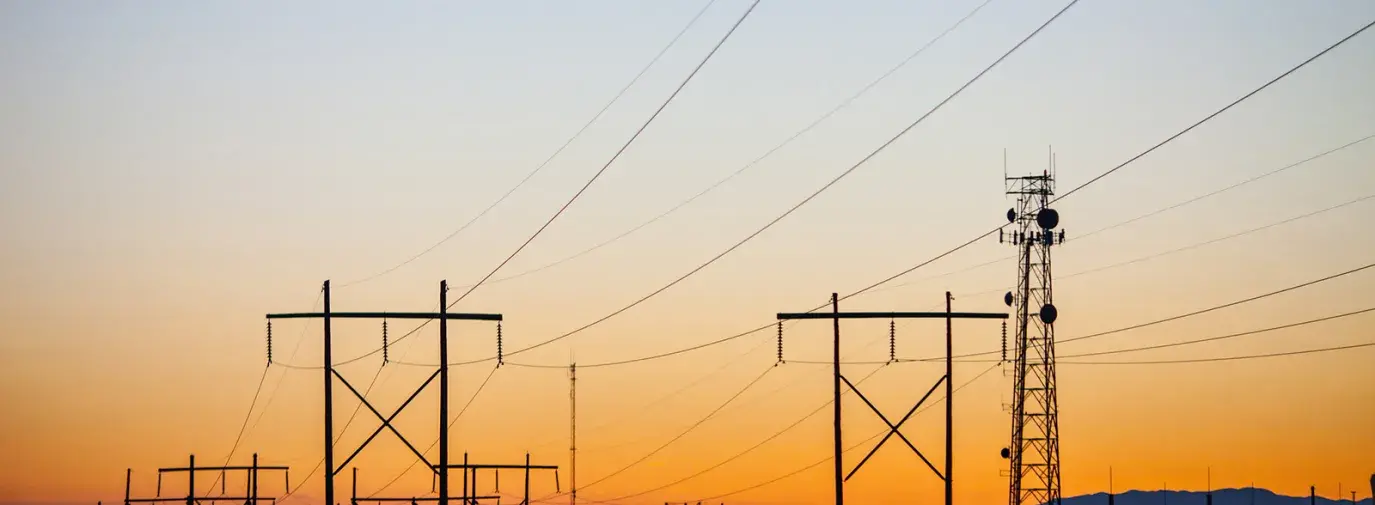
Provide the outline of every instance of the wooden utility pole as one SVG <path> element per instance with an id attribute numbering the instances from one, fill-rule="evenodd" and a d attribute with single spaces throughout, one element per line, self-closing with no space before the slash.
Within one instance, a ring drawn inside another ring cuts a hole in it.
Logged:
<path id="1" fill-rule="evenodd" d="M 449 450 L 448 423 L 449 399 L 447 323 L 451 320 L 502 321 L 502 314 L 472 314 L 447 312 L 447 281 L 440 281 L 440 310 L 436 313 L 410 312 L 333 312 L 331 304 L 330 283 L 327 279 L 323 284 L 323 313 L 290 313 L 268 314 L 269 326 L 273 319 L 321 319 L 323 323 L 324 426 L 325 504 L 335 504 L 335 477 L 379 434 L 385 429 L 396 435 L 417 458 L 438 475 L 440 505 L 448 505 L 449 485 L 447 472 L 438 469 L 449 468 Z M 336 368 L 333 360 L 331 324 L 333 319 L 410 319 L 439 322 L 439 349 L 440 359 L 435 372 L 399 407 L 389 416 L 385 416 L 370 403 L 362 392 L 353 387 Z M 339 465 L 334 464 L 333 384 L 337 379 L 370 411 L 381 421 L 376 430 Z M 396 416 L 436 379 L 440 380 L 438 425 L 439 429 L 439 464 L 432 464 L 392 423 Z"/>

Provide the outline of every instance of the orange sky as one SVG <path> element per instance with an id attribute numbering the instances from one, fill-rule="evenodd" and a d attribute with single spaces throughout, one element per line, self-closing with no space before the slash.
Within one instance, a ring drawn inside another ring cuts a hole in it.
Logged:
<path id="1" fill-rule="evenodd" d="M 431 252 L 375 280 L 354 284 L 425 250 L 486 208 L 573 134 L 705 4 L 600 4 L 576 8 L 550 3 L 428 6 L 429 12 L 365 5 L 283 6 L 271 16 L 242 5 L 12 3 L 0 8 L 0 66 L 10 77 L 0 97 L 0 365 L 0 504 L 117 502 L 130 467 L 136 494 L 153 494 L 157 467 L 224 462 L 266 364 L 264 313 L 310 311 L 321 281 L 333 279 L 333 310 L 433 310 L 440 278 L 460 287 L 482 278 L 557 210 L 644 120 L 748 5 L 721 0 L 598 122 L 508 200 Z M 705 343 L 774 321 L 777 312 L 806 310 L 920 263 L 1000 223 L 1009 204 L 1000 183 L 1005 148 L 1012 173 L 1040 171 L 1053 143 L 1062 193 L 1121 163 L 1375 18 L 1367 2 L 1202 5 L 1181 0 L 1135 8 L 1086 1 L 894 146 L 745 246 L 646 302 L 565 340 L 508 358 L 508 362 L 556 366 L 631 359 Z M 453 310 L 501 313 L 507 353 L 593 322 L 681 276 L 778 216 L 910 123 L 1063 5 L 1055 2 L 996 2 L 822 125 L 680 211 L 593 253 L 541 269 L 629 230 L 740 169 L 853 94 L 982 2 L 932 5 L 891 2 L 810 5 L 765 2 L 654 124 L 559 220 L 494 277 L 537 272 L 485 285 Z M 1070 241 L 1055 250 L 1057 332 L 1062 339 L 1133 325 L 1253 296 L 1369 264 L 1375 240 L 1365 221 L 1373 199 L 1232 238 L 1228 236 L 1375 194 L 1374 139 L 1252 183 L 1082 240 L 1076 237 L 1217 190 L 1375 134 L 1375 38 L 1366 33 L 1246 103 L 1057 204 Z M 1112 366 L 1065 363 L 1059 370 L 1064 495 L 1104 491 L 1113 467 L 1115 489 L 1203 489 L 1255 485 L 1294 495 L 1366 489 L 1375 450 L 1375 347 L 1299 356 L 1214 363 Z M 825 459 L 831 451 L 828 368 L 802 362 L 829 358 L 829 324 L 817 321 L 787 327 L 784 364 L 776 367 L 773 329 L 661 360 L 578 371 L 579 497 L 604 500 L 658 487 L 714 465 L 823 408 L 782 435 L 718 470 L 621 503 L 649 504 L 719 495 L 775 478 Z M 453 369 L 451 407 L 456 413 L 491 376 L 452 431 L 452 450 L 485 461 L 557 464 L 568 486 L 568 382 L 565 369 L 480 364 Z M 321 326 L 297 320 L 273 324 L 274 358 L 233 461 L 289 465 L 295 487 L 321 459 L 321 371 L 280 367 L 321 364 Z M 1226 310 L 1061 346 L 1061 355 L 1140 347 L 1275 326 L 1372 307 L 1375 268 Z M 931 310 L 951 290 L 956 310 L 997 311 L 1017 269 L 1010 260 L 970 269 L 1013 252 L 987 238 L 843 305 L 844 310 Z M 1004 501 L 1011 378 L 996 368 L 956 394 L 956 494 L 961 504 Z M 1369 314 L 1216 342 L 1101 357 L 1101 361 L 1166 360 L 1244 355 L 1370 343 L 1375 315 Z M 852 503 L 936 500 L 941 484 L 909 450 L 892 439 L 846 487 Z M 943 371 L 932 363 L 886 366 L 860 387 L 891 418 L 900 417 Z M 830 503 L 831 467 L 827 461 L 779 482 L 717 500 L 729 503 Z M 386 432 L 355 461 L 366 494 L 411 464 L 408 450 Z M 388 414 L 429 374 L 426 368 L 393 363 L 384 367 L 370 400 Z M 845 322 L 843 352 L 852 361 L 886 360 L 887 321 Z M 339 361 L 370 351 L 382 342 L 377 321 L 337 321 L 333 329 Z M 451 325 L 454 361 L 492 356 L 496 330 L 489 322 Z M 942 351 L 940 323 L 899 322 L 897 355 L 926 358 Z M 436 438 L 437 391 L 428 391 L 395 424 L 422 448 Z M 366 409 L 343 431 L 356 403 L 336 384 L 340 460 L 377 425 Z M 933 462 L 943 459 L 941 405 L 903 429 Z M 999 349 L 999 325 L 976 320 L 956 325 L 956 354 Z M 390 349 L 391 360 L 435 363 L 437 331 L 432 326 Z M 861 401 L 844 399 L 847 446 L 884 429 Z M 680 434 L 763 372 L 763 378 L 709 420 L 622 475 L 589 486 Z M 339 368 L 352 384 L 365 387 L 382 362 L 377 355 Z M 387 492 L 424 495 L 431 479 L 414 470 Z M 287 505 L 321 503 L 318 474 Z M 992 365 L 961 361 L 954 380 L 961 385 Z M 541 497 L 555 492 L 551 476 L 532 486 Z M 858 380 L 874 367 L 854 364 L 844 374 Z M 512 494 L 520 477 L 510 472 L 500 490 Z M 389 320 L 393 341 L 412 326 Z M 847 469 L 868 450 L 846 453 Z M 169 479 L 164 495 L 186 491 Z"/>

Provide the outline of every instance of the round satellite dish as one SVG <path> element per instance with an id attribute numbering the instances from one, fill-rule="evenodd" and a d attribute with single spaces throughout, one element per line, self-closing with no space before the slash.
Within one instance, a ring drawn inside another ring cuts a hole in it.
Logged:
<path id="1" fill-rule="evenodd" d="M 1005 447 L 1001 449 L 1000 454 L 1003 459 L 1007 459 L 1010 458 L 1010 452 L 1009 448 Z"/>
<path id="2" fill-rule="evenodd" d="M 1038 225 L 1045 229 L 1052 229 L 1058 226 L 1059 222 L 1058 212 L 1053 209 L 1047 208 L 1040 210 L 1037 215 L 1037 221 Z"/>
<path id="3" fill-rule="evenodd" d="M 1003 300 L 1006 305 L 1011 306 L 1014 300 L 1013 294 L 1010 291 L 1005 293 Z"/>
<path id="4" fill-rule="evenodd" d="M 1056 308 L 1053 304 L 1046 304 L 1041 309 L 1039 315 L 1040 319 L 1046 324 L 1050 324 L 1054 323 L 1058 316 L 1058 312 Z"/>
<path id="5" fill-rule="evenodd" d="M 1010 223 L 1015 221 L 1016 217 L 1016 213 L 1014 209 L 1009 209 L 1007 212 L 1006 216 L 1008 220 Z"/>

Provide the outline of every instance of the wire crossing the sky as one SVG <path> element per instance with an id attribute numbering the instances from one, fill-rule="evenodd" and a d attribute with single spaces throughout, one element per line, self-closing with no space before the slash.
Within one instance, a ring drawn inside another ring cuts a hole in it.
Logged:
<path id="1" fill-rule="evenodd" d="M 1073 0 L 1063 8 L 944 99 L 861 159 L 799 202 L 740 241 L 679 277 L 631 303 L 600 318 L 559 336 L 513 351 L 507 355 L 511 356 L 538 348 L 574 335 L 614 317 L 669 289 L 701 271 L 758 236 L 830 188 L 893 144 L 976 82 L 1040 33 L 1069 9 L 1077 4 L 1078 0 Z"/>
<path id="2" fill-rule="evenodd" d="M 638 129 L 588 181 L 559 209 L 521 245 L 491 271 L 451 303 L 450 307 L 456 305 L 481 286 L 521 252 L 571 206 L 639 137 L 667 107 L 718 51 L 758 5 L 759 0 L 755 0 L 736 22 L 669 96 L 662 103 Z"/>
<path id="3" fill-rule="evenodd" d="M 557 266 L 600 249 L 625 238 L 673 214 L 736 178 L 823 123 L 840 111 L 846 108 L 915 59 L 936 43 L 965 23 L 993 0 L 985 0 L 941 33 L 910 53 L 905 58 L 813 121 L 743 166 L 690 197 L 678 203 L 661 213 L 620 234 L 581 251 L 546 264 L 512 275 L 491 280 L 490 283 L 512 280 Z"/>
<path id="4" fill-rule="evenodd" d="M 1056 202 L 1062 200 L 1072 193 L 1077 193 L 1080 191 L 1104 178 L 1112 173 L 1120 171 L 1128 165 L 1132 164 L 1149 153 L 1154 153 L 1154 151 L 1177 139 L 1196 128 L 1200 127 L 1205 122 L 1213 120 L 1213 118 L 1217 117 L 1236 106 L 1248 99 L 1249 99 L 1263 91 L 1271 85 L 1275 84 L 1294 73 L 1313 62 L 1325 55 L 1351 40 L 1359 34 L 1363 33 L 1374 25 L 1375 25 L 1375 21 L 1372 21 L 1353 32 L 1332 44 L 1320 51 L 1294 66 L 1270 80 L 1249 92 L 1241 96 L 1227 105 L 1221 107 L 1221 109 L 1216 110 L 1199 120 L 1175 133 L 1164 140 L 1160 140 L 1160 142 L 1131 157 L 1117 165 L 1107 170 L 1084 183 L 1080 184 L 1066 194 L 1062 194 L 1055 198 L 1052 202 Z M 555 341 L 561 340 L 587 329 L 587 328 L 598 324 L 624 312 L 648 299 L 668 289 L 692 275 L 713 263 L 717 260 L 726 255 L 739 246 L 743 245 L 750 239 L 763 232 L 766 228 L 771 226 L 771 224 L 767 224 L 754 234 L 750 235 L 742 241 L 721 253 L 713 259 L 707 261 L 707 263 L 702 264 L 693 270 L 688 272 L 680 278 L 676 279 L 659 289 L 655 290 L 651 293 L 647 294 L 640 299 L 631 304 L 621 308 L 611 314 L 603 316 L 599 319 L 572 331 L 542 342 L 543 343 L 534 344 L 516 351 L 510 352 L 507 356 L 515 355 L 521 352 L 532 350 L 554 342 Z M 908 274 L 911 272 L 915 271 L 937 261 L 946 257 L 952 255 L 962 249 L 974 244 L 982 239 L 989 237 L 1001 230 L 1005 227 L 1005 224 L 1000 224 L 1000 226 L 995 227 L 990 230 L 971 238 L 959 245 L 954 246 L 954 247 L 927 260 L 921 261 L 913 266 L 901 271 L 897 272 L 889 277 L 882 279 L 867 286 L 854 292 L 846 294 L 840 297 L 840 300 L 845 300 L 863 293 L 868 292 L 870 290 L 878 288 L 886 283 L 891 282 Z M 711 347 L 711 345 L 721 344 L 727 341 L 739 339 L 753 333 L 760 332 L 774 324 L 769 322 L 769 325 L 760 326 L 746 332 L 737 333 L 732 336 L 726 337 L 703 344 L 693 345 L 682 350 L 666 352 L 662 354 L 650 356 L 645 356 L 645 358 L 633 359 L 628 359 L 616 365 L 621 365 L 621 363 L 629 363 L 643 361 L 649 361 L 649 359 L 666 358 L 671 355 L 682 354 L 685 352 L 700 350 L 703 348 Z M 358 358 L 349 359 L 349 361 L 342 362 L 341 365 L 345 365 L 345 363 L 350 363 L 354 361 L 358 361 L 371 355 L 377 354 L 377 352 L 381 352 L 381 348 L 378 349 L 358 357 Z M 1073 6 L 1079 0 L 1075 0 L 1056 13 L 1055 17 L 1050 18 L 1050 21 L 1054 21 L 1069 8 Z M 416 330 L 412 330 L 400 339 L 395 340 L 398 341 L 404 339 L 412 333 L 416 332 L 422 326 L 418 326 Z M 1044 29 L 1046 25 L 1049 25 L 1049 21 L 1036 30 L 1031 36 L 1034 36 L 1035 33 L 1039 33 L 1039 30 Z M 1027 38 L 1022 40 L 1022 44 L 1016 45 L 1013 50 L 1030 40 L 1030 35 Z M 789 213 L 783 213 L 785 214 L 775 219 L 773 223 L 777 223 L 777 220 L 780 220 Z M 859 165 L 851 166 L 850 172 L 855 170 Z M 1011 54 L 1012 50 L 1004 54 L 1004 58 Z M 983 70 L 985 71 L 990 70 L 994 66 L 990 66 Z M 973 81 L 969 81 L 964 87 L 968 87 L 968 85 L 973 83 Z M 841 179 L 849 171 L 841 173 Z M 822 191 L 826 189 L 829 185 L 822 187 Z M 833 179 L 832 183 L 838 182 L 836 181 L 840 179 Z M 952 94 L 947 100 L 955 97 Z M 895 138 L 889 141 L 890 143 L 897 139 Z M 813 196 L 819 194 L 819 190 L 818 193 L 814 193 Z M 488 359 L 495 359 L 495 356 L 491 356 L 493 357 Z M 807 201 L 807 200 L 803 200 L 803 204 Z M 819 304 L 817 308 L 822 308 Z M 983 76 L 981 72 L 979 76 Z M 898 136 L 902 136 L 900 132 Z M 887 146 L 886 142 L 883 146 Z M 871 153 L 869 157 L 873 157 Z M 997 63 L 993 64 L 997 66 Z M 868 158 L 864 159 L 868 161 Z M 796 209 L 796 207 L 792 209 Z"/>
<path id="5" fill-rule="evenodd" d="M 507 199 L 547 166 L 598 120 L 634 86 L 679 40 L 702 16 L 717 0 L 709 0 L 696 14 L 648 63 L 595 114 L 561 145 L 510 189 L 488 206 L 444 238 L 417 254 L 393 266 L 367 277 L 341 284 L 336 288 L 342 288 L 363 283 L 388 274 L 403 267 L 428 254 L 461 233 Z"/>

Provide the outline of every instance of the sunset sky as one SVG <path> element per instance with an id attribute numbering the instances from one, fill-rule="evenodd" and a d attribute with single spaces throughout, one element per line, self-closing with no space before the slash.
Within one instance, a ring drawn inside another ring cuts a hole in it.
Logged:
<path id="1" fill-rule="evenodd" d="M 393 269 L 450 235 L 518 183 L 594 116 L 706 6 L 708 1 L 613 2 L 6 2 L 0 5 L 0 440 L 0 504 L 120 502 L 130 467 L 136 496 L 154 495 L 157 467 L 223 463 L 249 414 L 233 463 L 290 464 L 291 505 L 322 504 L 322 437 L 321 370 L 322 352 L 319 322 L 275 321 L 272 367 L 266 367 L 264 313 L 317 311 L 321 282 L 331 279 L 334 311 L 430 311 L 444 279 L 454 300 L 511 254 L 615 154 L 751 5 L 747 0 L 717 0 L 605 114 L 508 199 L 432 251 Z M 568 488 L 569 385 L 566 366 L 632 359 L 702 344 L 771 323 L 778 312 L 802 312 L 910 268 L 1005 222 L 1004 173 L 1040 173 L 1053 145 L 1061 194 L 1117 166 L 1375 20 L 1375 3 L 1359 0 L 1083 1 L 898 141 L 758 237 L 648 301 L 566 339 L 510 358 L 451 369 L 452 414 L 473 399 L 451 433 L 451 452 L 485 462 L 557 464 Z M 540 236 L 453 310 L 501 313 L 507 353 L 589 324 L 668 284 L 745 238 L 858 162 L 977 74 L 1065 5 L 1065 1 L 765 1 L 617 161 Z M 1069 240 L 1054 250 L 1057 334 L 1063 339 L 1139 324 L 1268 292 L 1375 263 L 1374 190 L 1375 32 L 1369 30 L 1227 112 L 1056 204 Z M 1281 325 L 1375 307 L 1374 268 L 1252 303 L 1060 347 L 1059 396 L 1064 496 L 1078 495 L 1114 489 L 1205 489 L 1255 485 L 1294 495 L 1356 489 L 1365 497 L 1375 460 L 1375 347 L 1262 359 L 1179 364 L 1095 364 L 1241 356 L 1373 343 L 1375 313 L 1195 345 L 1081 358 L 1072 355 L 1183 341 Z M 712 503 L 831 504 L 830 367 L 798 362 L 830 359 L 830 324 L 818 321 L 788 325 L 780 367 L 773 329 L 659 360 L 578 370 L 578 497 L 602 501 L 651 490 L 704 470 L 813 415 L 749 453 L 701 476 L 616 503 L 643 505 L 709 498 L 798 473 Z M 1011 368 L 975 360 L 956 364 L 956 495 L 960 503 L 1006 503 Z M 956 310 L 1003 311 L 1002 294 L 1016 279 L 1015 250 L 988 238 L 840 305 L 845 310 L 932 310 L 952 291 Z M 846 485 L 851 503 L 935 502 L 942 484 L 896 439 Z M 388 414 L 427 377 L 438 356 L 434 325 L 391 347 L 369 400 Z M 865 394 L 895 420 L 944 372 L 936 363 L 846 366 Z M 357 460 L 359 494 L 371 494 L 414 461 L 396 437 L 384 432 Z M 845 322 L 842 354 L 856 362 L 888 359 L 888 321 Z M 497 330 L 490 322 L 450 324 L 452 361 L 494 356 Z M 897 356 L 917 359 L 943 353 L 942 321 L 897 324 Z M 436 388 L 398 417 L 397 427 L 422 449 L 438 437 Z M 336 362 L 380 347 L 380 321 L 335 321 Z M 944 457 L 940 395 L 902 430 L 934 462 Z M 343 431 L 357 401 L 335 385 L 340 462 L 378 423 L 366 409 Z M 961 320 L 955 326 L 956 354 L 999 350 L 998 322 Z M 756 164 L 751 163 L 852 96 L 977 8 L 978 12 L 848 106 Z M 887 429 L 856 397 L 844 399 L 846 446 Z M 638 226 L 749 164 L 749 170 L 650 226 L 593 252 L 541 269 Z M 1087 234 L 1348 145 L 1330 154 L 1208 198 L 1079 239 Z M 426 495 L 431 477 L 414 468 L 385 492 L 394 496 Z M 383 364 L 379 354 L 338 368 L 363 388 Z M 597 483 L 682 433 L 758 378 L 720 412 L 640 464 Z M 532 481 L 537 497 L 554 494 L 553 475 Z M 515 497 L 521 476 L 509 473 L 500 491 Z M 281 497 L 282 482 L 264 477 L 263 493 Z M 168 479 L 163 495 L 185 494 L 185 483 Z M 868 444 L 845 454 L 848 469 L 868 451 Z M 392 341 L 414 323 L 391 320 Z"/>

